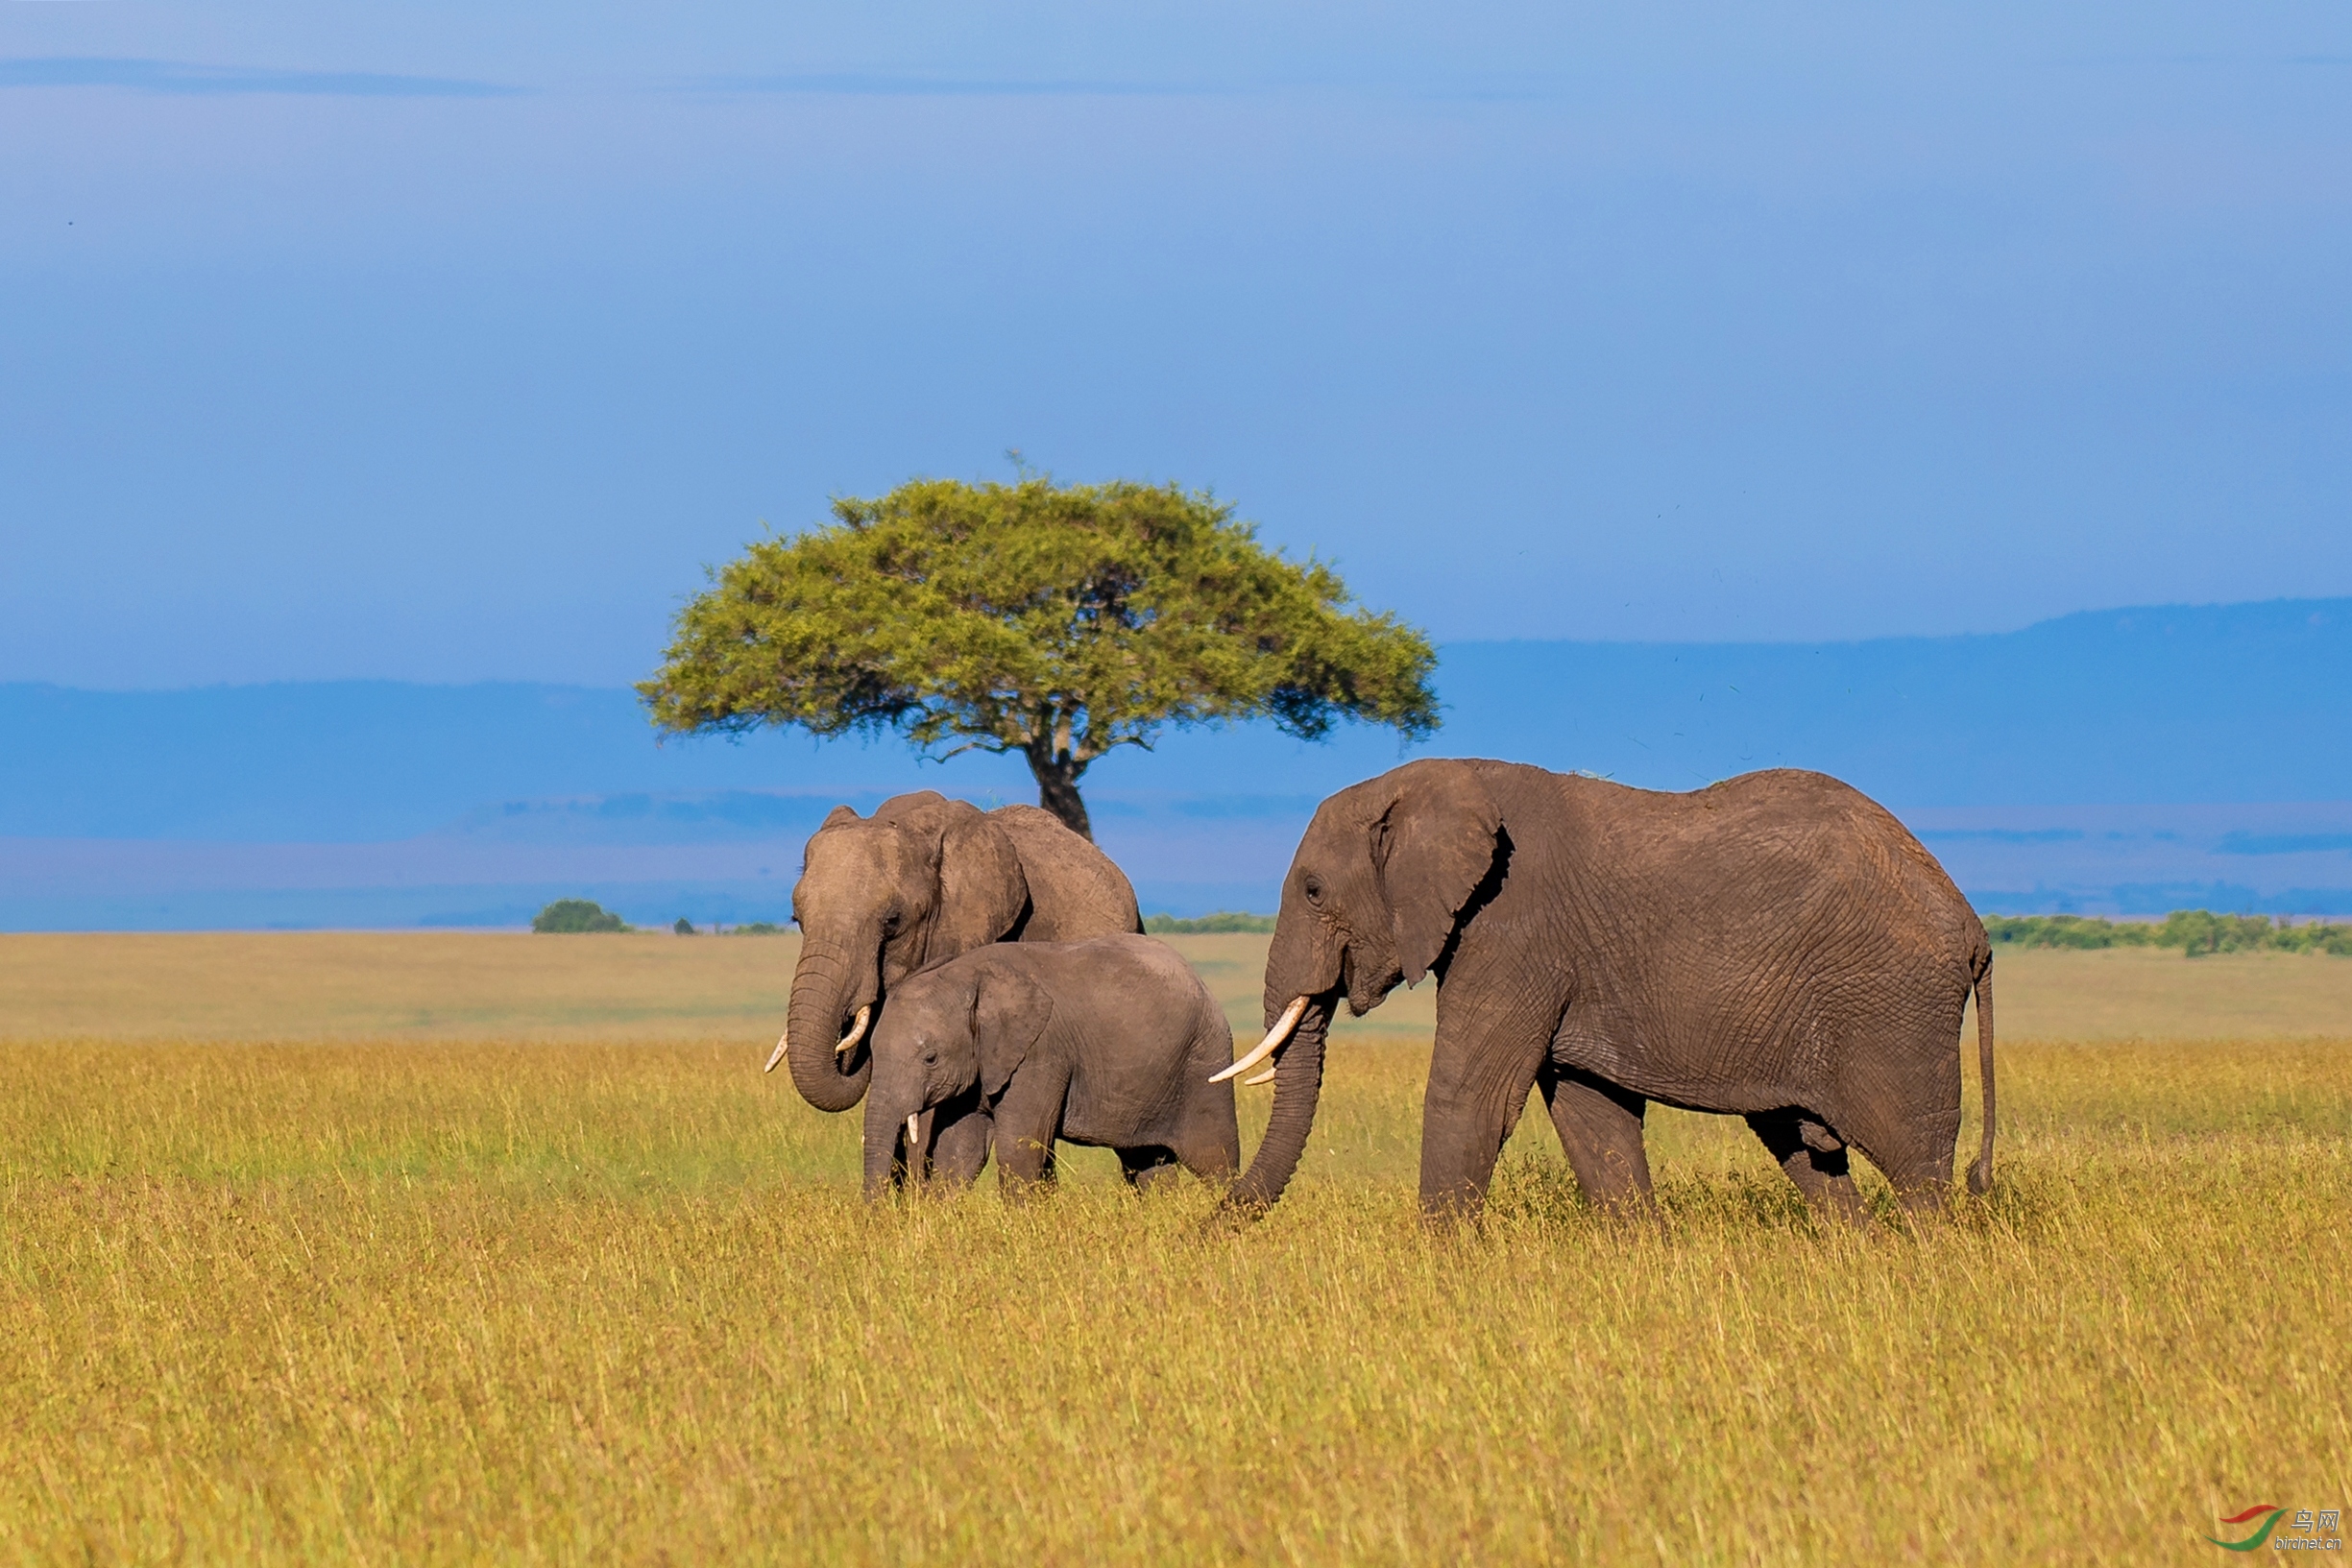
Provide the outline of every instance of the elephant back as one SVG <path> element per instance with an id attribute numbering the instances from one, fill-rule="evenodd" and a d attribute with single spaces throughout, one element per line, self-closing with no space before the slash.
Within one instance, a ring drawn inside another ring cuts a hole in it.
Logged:
<path id="1" fill-rule="evenodd" d="M 1098 848 L 1040 807 L 1008 804 L 987 813 L 1012 842 L 1029 886 L 1031 911 L 1019 933 L 1020 940 L 1068 942 L 1100 935 L 1141 932 L 1142 925 L 1136 895 L 1126 875 Z"/>

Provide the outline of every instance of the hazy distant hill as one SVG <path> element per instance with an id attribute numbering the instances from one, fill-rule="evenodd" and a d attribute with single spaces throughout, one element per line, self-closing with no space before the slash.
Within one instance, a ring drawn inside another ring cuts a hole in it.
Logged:
<path id="1" fill-rule="evenodd" d="M 366 682 L 122 693 L 0 685 L 1 924 L 274 923 L 503 919 L 549 886 L 627 885 L 739 918 L 774 913 L 802 839 L 832 804 L 930 785 L 983 801 L 1034 798 L 1019 763 L 973 755 L 945 766 L 919 764 L 899 745 L 819 744 L 788 736 L 658 744 L 629 691 L 510 684 L 441 687 Z M 2004 635 L 1817 644 L 1459 643 L 1444 648 L 1439 679 L 1447 723 L 1424 755 L 1484 755 L 1589 771 L 1649 787 L 1687 788 L 1758 766 L 1811 766 L 1850 780 L 1922 826 L 1972 892 L 2010 906 L 2108 906 L 2205 896 L 2252 907 L 2320 908 L 2352 897 L 2352 820 L 2330 810 L 2162 817 L 2033 814 L 2028 808 L 2352 802 L 2352 599 L 2086 613 Z M 1315 747 L 1256 728 L 1172 736 L 1154 754 L 1124 753 L 1099 763 L 1086 782 L 1100 832 L 1158 907 L 1270 902 L 1289 847 L 1316 800 L 1405 756 L 1385 732 L 1351 732 Z M 234 882 L 246 913 L 204 915 L 206 897 Z M 386 845 L 384 853 L 327 855 L 335 845 Z"/>
<path id="2" fill-rule="evenodd" d="M 1483 643 L 1446 649 L 1446 695 L 1460 710 L 1442 739 L 1446 747 L 1591 769 L 1648 786 L 1688 788 L 1750 768 L 1788 764 L 1831 771 L 1890 803 L 1917 806 L 2340 800 L 2352 797 L 2352 599 L 2142 610 L 2075 615 L 2007 635 L 1808 645 Z"/>

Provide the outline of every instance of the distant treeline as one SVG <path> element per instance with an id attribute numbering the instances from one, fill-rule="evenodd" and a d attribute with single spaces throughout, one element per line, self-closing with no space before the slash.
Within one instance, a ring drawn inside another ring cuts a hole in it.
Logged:
<path id="1" fill-rule="evenodd" d="M 1145 918 L 1145 929 L 1152 934 L 1166 935 L 1176 934 L 1272 933 L 1277 922 L 1274 916 L 1227 911 L 1220 911 L 1199 918 L 1180 918 L 1166 914 L 1154 914 Z"/>
<path id="2" fill-rule="evenodd" d="M 531 928 L 534 932 L 562 934 L 633 932 L 640 929 L 593 901 L 582 899 L 562 899 L 548 904 L 532 919 Z M 784 935 L 785 928 L 772 922 L 755 921 L 728 928 L 715 921 L 709 929 L 712 933 L 733 935 Z M 680 916 L 669 929 L 677 935 L 701 934 L 689 918 Z"/>
<path id="3" fill-rule="evenodd" d="M 2219 953 L 2270 951 L 2352 956 L 2352 925 L 2274 923 L 2268 916 L 2218 914 L 2202 909 L 2174 911 L 2161 922 L 2122 921 L 2069 915 L 1982 917 L 1995 945 L 2082 950 L 2137 947 L 2177 949 L 2192 957 Z M 1222 910 L 1197 919 L 1156 913 L 1144 919 L 1145 930 L 1157 935 L 1272 933 L 1276 917 Z M 535 930 L 546 932 L 628 931 L 634 928 L 587 900 L 561 900 L 547 905 L 532 923 Z M 784 934 L 784 927 L 764 921 L 712 929 L 734 935 Z M 695 929 L 682 917 L 672 929 L 691 935 Z"/>
<path id="4" fill-rule="evenodd" d="M 2161 922 L 2112 921 L 2102 918 L 2063 915 L 2040 916 L 1984 916 L 1984 926 L 1995 944 L 2032 948 L 2098 949 L 2124 947 L 2178 948 L 2191 957 L 2219 953 L 2271 951 L 2352 956 L 2352 926 L 2311 923 L 2299 925 L 2274 924 L 2268 916 L 2218 914 L 2202 909 L 2173 911 Z"/>

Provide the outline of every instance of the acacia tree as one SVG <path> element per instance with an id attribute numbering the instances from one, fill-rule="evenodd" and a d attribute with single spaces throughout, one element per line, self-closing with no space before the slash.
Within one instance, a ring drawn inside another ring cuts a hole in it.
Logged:
<path id="1" fill-rule="evenodd" d="M 1030 472 L 1014 484 L 912 481 L 875 500 L 837 499 L 832 522 L 791 539 L 765 539 L 711 574 L 712 586 L 682 608 L 661 670 L 637 688 L 658 727 L 673 733 L 740 733 L 769 725 L 798 726 L 817 736 L 898 732 L 935 759 L 969 750 L 1022 754 L 1037 781 L 1041 805 L 1081 834 L 1092 835 L 1078 782 L 1092 762 L 1122 744 L 1149 748 L 1164 728 L 1269 716 L 1287 734 L 1320 740 L 1339 717 L 1392 726 L 1410 738 L 1427 736 L 1440 722 L 1428 680 L 1436 658 L 1426 638 L 1393 615 L 1356 607 L 1337 573 L 1314 559 L 1297 564 L 1256 543 L 1255 529 L 1207 494 L 1124 482 L 1066 488 Z"/>

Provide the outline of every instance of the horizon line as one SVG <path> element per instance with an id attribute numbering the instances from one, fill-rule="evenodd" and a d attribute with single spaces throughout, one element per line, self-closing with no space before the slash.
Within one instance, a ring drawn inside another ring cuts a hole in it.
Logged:
<path id="1" fill-rule="evenodd" d="M 2265 599 L 2119 605 L 2068 612 L 2002 631 L 1926 634 L 1901 633 L 1855 638 L 1745 639 L 1530 638 L 1456 639 L 1436 643 L 1442 655 L 1446 648 L 1534 646 L 1740 649 L 1857 648 L 1888 643 L 1948 643 L 2015 637 L 2057 624 L 2097 616 L 2198 613 L 2296 606 L 2322 607 L 2352 615 L 2352 594 L 2310 597 L 2277 596 Z M 47 679 L 0 677 L 0 690 L 29 688 L 109 695 L 139 695 L 247 689 L 276 687 L 382 686 L 457 690 L 488 687 L 520 687 L 609 693 L 634 689 L 634 684 L 600 685 L 524 677 L 492 676 L 452 680 L 431 680 L 387 675 L 350 675 L 316 678 L 288 677 L 216 681 L 175 686 L 74 686 Z M 2314 613 L 2312 624 L 2325 624 L 2324 613 Z"/>

